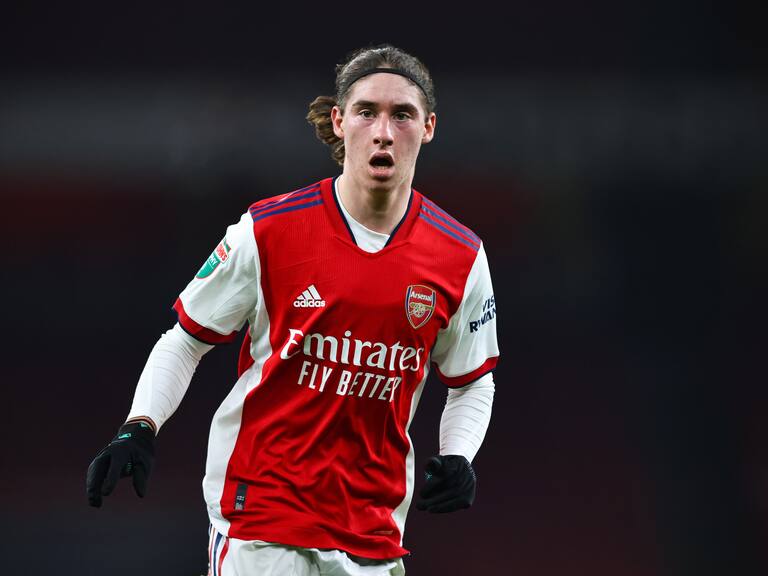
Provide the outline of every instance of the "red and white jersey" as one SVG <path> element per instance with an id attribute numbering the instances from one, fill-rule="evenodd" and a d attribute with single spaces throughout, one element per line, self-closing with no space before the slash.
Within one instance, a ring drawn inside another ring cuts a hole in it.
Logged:
<path id="1" fill-rule="evenodd" d="M 493 369 L 498 359 L 494 297 L 485 253 L 480 238 L 419 193 L 413 190 L 406 213 L 383 249 L 371 254 L 358 247 L 342 214 L 330 178 L 299 190 L 257 202 L 232 227 L 174 305 L 183 328 L 201 341 L 214 344 L 231 341 L 245 324 L 248 328 L 239 359 L 239 379 L 213 417 L 203 489 L 212 524 L 221 533 L 241 540 L 259 540 L 303 547 L 340 549 L 366 558 L 392 558 L 409 553 L 402 547 L 404 524 L 414 485 L 414 451 L 407 432 L 431 366 L 448 387 L 462 387 Z"/>

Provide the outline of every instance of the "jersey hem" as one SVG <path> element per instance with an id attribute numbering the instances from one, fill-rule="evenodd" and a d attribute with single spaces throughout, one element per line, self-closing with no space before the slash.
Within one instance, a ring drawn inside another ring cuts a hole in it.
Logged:
<path id="1" fill-rule="evenodd" d="M 393 543 L 380 543 L 376 546 L 379 551 L 374 551 L 368 548 L 342 542 L 326 534 L 313 536 L 303 535 L 299 531 L 287 530 L 276 533 L 263 533 L 257 530 L 241 529 L 235 529 L 230 525 L 227 537 L 239 540 L 250 541 L 256 540 L 279 545 L 321 550 L 328 549 L 339 550 L 358 557 L 375 560 L 393 560 L 410 555 L 410 551 Z"/>

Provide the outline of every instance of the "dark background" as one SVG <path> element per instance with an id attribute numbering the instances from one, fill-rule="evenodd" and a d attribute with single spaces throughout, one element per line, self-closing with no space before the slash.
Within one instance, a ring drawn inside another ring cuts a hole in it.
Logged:
<path id="1" fill-rule="evenodd" d="M 766 105 L 768 101 L 762 19 L 732 3 L 625 3 L 521 2 L 500 7 L 469 5 L 288 5 L 283 8 L 130 4 L 5 6 L 0 17 L 0 231 L 3 247 L 3 443 L 0 530 L 4 574 L 197 575 L 206 570 L 207 522 L 201 487 L 210 418 L 235 381 L 236 345 L 218 347 L 203 360 L 180 408 L 162 430 L 148 496 L 140 501 L 125 480 L 99 510 L 87 507 L 84 489 L 86 467 L 128 414 L 136 381 L 154 341 L 176 320 L 169 307 L 232 222 L 256 199 L 288 191 L 338 172 L 303 117 L 314 96 L 332 93 L 334 65 L 359 46 L 388 41 L 422 57 L 434 75 L 438 97 L 436 139 L 422 151 L 414 185 L 484 238 L 495 283 L 501 355 L 492 423 L 475 463 L 480 483 L 472 510 L 439 517 L 411 511 L 405 537 L 409 575 L 747 575 L 768 573 L 765 334 Z M 420 466 L 435 451 L 445 388 L 430 380 L 411 430 Z"/>

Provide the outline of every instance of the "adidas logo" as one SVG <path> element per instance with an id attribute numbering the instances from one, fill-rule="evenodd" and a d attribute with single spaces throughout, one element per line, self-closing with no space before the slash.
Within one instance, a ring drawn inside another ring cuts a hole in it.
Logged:
<path id="1" fill-rule="evenodd" d="M 322 298 L 314 285 L 311 285 L 299 295 L 293 303 L 293 306 L 298 308 L 315 307 L 325 307 L 326 303 Z"/>

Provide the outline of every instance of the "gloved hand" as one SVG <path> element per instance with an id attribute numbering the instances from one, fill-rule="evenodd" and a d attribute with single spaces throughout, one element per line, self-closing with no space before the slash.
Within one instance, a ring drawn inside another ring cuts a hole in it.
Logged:
<path id="1" fill-rule="evenodd" d="M 449 512 L 470 507 L 475 499 L 476 489 L 476 478 L 475 473 L 470 463 L 463 455 L 440 455 L 429 458 L 425 468 L 427 480 L 420 492 L 421 499 L 416 504 L 417 509 L 437 513 Z"/>
<path id="2" fill-rule="evenodd" d="M 145 497 L 147 480 L 153 466 L 155 442 L 155 433 L 150 425 L 143 421 L 125 423 L 110 444 L 100 451 L 88 468 L 86 486 L 88 501 L 91 506 L 100 507 L 102 503 L 102 497 L 111 494 L 120 477 L 133 476 L 133 486 L 139 497 Z"/>

